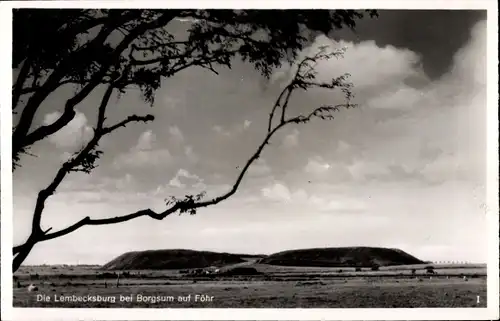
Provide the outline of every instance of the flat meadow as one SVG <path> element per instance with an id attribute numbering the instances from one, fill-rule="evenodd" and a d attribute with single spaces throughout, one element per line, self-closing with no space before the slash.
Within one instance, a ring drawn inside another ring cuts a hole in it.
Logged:
<path id="1" fill-rule="evenodd" d="M 58 307 L 85 308 L 89 307 L 144 308 L 331 308 L 399 308 L 422 307 L 486 307 L 486 267 L 479 265 L 435 266 L 436 275 L 426 275 L 423 266 L 383 267 L 378 271 L 330 268 L 289 267 L 253 264 L 263 274 L 252 276 L 186 276 L 175 270 L 137 271 L 122 271 L 118 280 L 116 272 L 102 271 L 97 267 L 24 267 L 17 273 L 14 283 L 14 307 Z M 30 292 L 25 287 L 29 284 L 37 285 L 38 290 Z M 410 270 L 420 268 L 416 274 Z"/>

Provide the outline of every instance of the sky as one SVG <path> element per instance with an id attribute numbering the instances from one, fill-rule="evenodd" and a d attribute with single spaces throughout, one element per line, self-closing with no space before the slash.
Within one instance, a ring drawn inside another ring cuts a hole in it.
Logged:
<path id="1" fill-rule="evenodd" d="M 343 31 L 327 35 L 318 35 L 301 56 L 316 52 L 320 46 L 346 49 L 344 58 L 321 62 L 317 66 L 318 78 L 327 79 L 349 72 L 354 86 L 356 108 L 337 112 L 334 120 L 288 126 L 276 135 L 253 166 L 235 195 L 220 204 L 199 210 L 197 215 L 171 215 L 162 221 L 140 218 L 117 225 L 87 226 L 60 238 L 37 244 L 24 264 L 102 264 L 125 252 L 152 249 L 187 249 L 266 254 L 296 248 L 354 246 L 376 246 L 398 248 L 424 260 L 487 262 L 486 203 L 486 16 L 484 12 L 460 11 L 381 11 L 378 19 L 360 21 L 356 33 Z M 133 114 L 153 113 L 157 119 L 153 123 L 131 125 L 103 139 L 101 146 L 105 153 L 92 175 L 77 173 L 70 175 L 46 204 L 41 226 L 57 231 L 86 216 L 101 218 L 122 215 L 146 208 L 161 211 L 165 209 L 164 198 L 206 191 L 209 197 L 223 194 L 233 184 L 241 168 L 264 138 L 268 114 L 277 96 L 290 77 L 290 68 L 285 66 L 275 71 L 268 81 L 246 64 L 236 60 L 231 71 L 220 67 L 219 76 L 202 69 L 191 68 L 163 81 L 152 108 L 143 102 L 136 90 L 111 100 L 107 122 L 113 123 Z M 94 110 L 103 93 L 102 87 L 77 106 L 77 116 L 62 131 L 36 144 L 31 151 L 36 157 L 24 156 L 21 169 L 14 171 L 14 245 L 21 242 L 29 236 L 36 193 L 52 181 L 58 166 L 90 137 L 95 120 Z M 313 90 L 294 93 L 289 111 L 298 114 L 327 103 L 339 103 L 339 92 Z M 50 123 L 55 120 L 73 89 L 65 86 L 52 94 L 36 116 L 36 124 Z"/>

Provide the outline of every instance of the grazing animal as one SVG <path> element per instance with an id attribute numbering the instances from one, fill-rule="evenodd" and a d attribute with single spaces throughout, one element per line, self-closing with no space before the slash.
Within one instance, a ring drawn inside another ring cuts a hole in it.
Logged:
<path id="1" fill-rule="evenodd" d="M 465 281 L 469 281 L 468 280 L 467 276 L 463 276 L 463 280 Z"/>
<path id="2" fill-rule="evenodd" d="M 38 291 L 38 287 L 32 284 L 30 284 L 27 288 L 29 293 L 30 292 Z"/>

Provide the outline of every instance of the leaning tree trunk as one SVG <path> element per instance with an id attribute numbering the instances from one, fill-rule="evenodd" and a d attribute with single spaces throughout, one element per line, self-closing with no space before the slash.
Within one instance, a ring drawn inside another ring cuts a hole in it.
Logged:
<path id="1" fill-rule="evenodd" d="M 16 254 L 13 260 L 12 271 L 13 273 L 17 271 L 21 265 L 25 260 L 33 248 L 35 244 L 35 242 L 29 242 L 29 241 L 24 244 L 22 249 Z"/>

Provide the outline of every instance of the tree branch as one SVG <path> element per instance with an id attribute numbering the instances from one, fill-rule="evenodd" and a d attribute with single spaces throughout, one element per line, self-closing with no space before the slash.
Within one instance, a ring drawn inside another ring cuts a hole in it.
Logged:
<path id="1" fill-rule="evenodd" d="M 160 44 L 148 46 L 145 46 L 133 45 L 132 48 L 133 51 L 146 51 L 153 52 L 163 47 L 172 47 L 178 45 L 187 45 L 191 43 L 188 41 L 173 41 L 164 44 Z"/>
<path id="2" fill-rule="evenodd" d="M 103 135 L 108 134 L 117 129 L 120 127 L 125 127 L 128 123 L 133 122 L 145 122 L 152 121 L 154 120 L 154 116 L 150 114 L 143 116 L 132 115 L 130 116 L 120 122 L 113 125 L 109 127 L 105 127 L 102 129 Z"/>
<path id="3" fill-rule="evenodd" d="M 33 93 L 38 91 L 42 89 L 42 86 L 32 86 L 30 87 L 26 87 L 21 90 L 20 93 L 22 95 Z M 78 84 L 75 80 L 69 79 L 61 81 L 60 81 L 57 86 L 57 88 L 58 88 L 63 85 L 68 84 Z"/>
<path id="4" fill-rule="evenodd" d="M 75 114 L 74 107 L 90 94 L 95 87 L 99 85 L 111 66 L 119 64 L 119 57 L 126 48 L 140 35 L 152 29 L 156 29 L 166 24 L 176 16 L 171 13 L 164 13 L 158 19 L 140 25 L 131 31 L 114 50 L 111 54 L 103 58 L 102 67 L 91 79 L 85 87 L 73 97 L 66 102 L 65 109 L 60 118 L 56 120 L 53 124 L 39 127 L 30 134 L 28 132 L 31 126 L 34 115 L 41 103 L 57 86 L 60 81 L 61 75 L 68 64 L 70 64 L 77 59 L 79 55 L 75 54 L 63 64 L 64 68 L 60 67 L 49 77 L 42 89 L 38 91 L 32 96 L 23 112 L 18 125 L 13 135 L 13 158 L 14 160 L 23 148 L 32 144 L 54 133 L 66 125 L 73 119 Z M 107 36 L 105 32 L 98 34 L 102 35 L 98 41 L 104 41 L 114 28 L 109 27 Z M 79 50 L 78 52 L 85 54 L 85 50 Z M 99 37 L 98 35 L 92 43 Z"/>
<path id="5" fill-rule="evenodd" d="M 175 55 L 161 56 L 147 60 L 141 60 L 134 58 L 136 57 L 131 56 L 131 64 L 135 66 L 145 66 L 168 61 L 177 59 L 181 59 L 189 57 L 192 52 L 191 50 L 191 52 L 187 52 L 180 54 Z"/>
<path id="6" fill-rule="evenodd" d="M 35 114 L 41 104 L 47 97 L 51 93 L 56 89 L 67 71 L 72 65 L 82 60 L 84 61 L 88 51 L 104 42 L 108 36 L 112 33 L 113 28 L 109 27 L 103 29 L 94 39 L 85 45 L 78 49 L 66 59 L 64 59 L 52 73 L 45 82 L 43 86 L 32 95 L 22 113 L 17 126 L 13 134 L 13 149 L 12 147 L 13 158 L 15 158 L 23 147 L 31 145 L 35 142 L 44 138 L 60 129 L 72 120 L 75 114 L 73 107 L 80 102 L 77 98 L 84 98 L 80 93 L 76 94 L 73 98 L 67 101 L 63 115 L 54 123 L 48 126 L 42 126 L 30 134 L 29 133 L 33 120 Z M 92 89 L 98 84 L 96 83 Z"/>
<path id="7" fill-rule="evenodd" d="M 98 143 L 98 142 L 102 136 L 97 129 L 93 137 L 81 151 L 74 157 L 68 160 L 60 167 L 53 180 L 47 187 L 39 192 L 36 203 L 32 225 L 32 234 L 35 237 L 39 235 L 41 230 L 40 223 L 43 210 L 47 199 L 54 194 L 56 190 L 68 173 L 81 163 L 89 153 Z M 110 98 L 113 87 L 110 84 L 103 98 L 99 109 L 104 110 Z"/>
<path id="8" fill-rule="evenodd" d="M 275 111 L 276 111 L 277 107 L 280 107 L 281 103 L 281 100 L 284 94 L 289 90 L 289 86 L 286 86 L 281 92 L 276 101 L 269 115 L 268 124 L 268 128 L 267 133 L 271 132 L 272 128 L 272 123 Z"/>
<path id="9" fill-rule="evenodd" d="M 22 94 L 22 89 L 27 77 L 28 76 L 31 65 L 31 59 L 27 57 L 24 61 L 22 66 L 19 72 L 19 74 L 16 80 L 16 82 L 12 91 L 12 110 L 15 110 L 18 104 L 20 98 Z"/>
<path id="10" fill-rule="evenodd" d="M 296 85 L 311 71 L 308 71 L 306 75 L 302 74 L 302 67 L 309 61 L 315 62 L 319 59 L 329 59 L 331 56 L 322 55 L 321 51 L 313 57 L 306 57 L 299 63 L 299 67 L 294 77 L 291 81 L 280 94 L 271 111 L 268 121 L 268 131 L 264 140 L 253 155 L 248 160 L 230 191 L 220 196 L 204 202 L 189 202 L 189 208 L 192 209 L 214 205 L 232 196 L 237 190 L 246 172 L 253 162 L 259 158 L 262 151 L 272 137 L 278 130 L 291 123 L 307 123 L 314 117 L 318 117 L 322 119 L 333 119 L 332 112 L 337 111 L 342 107 L 347 108 L 357 106 L 349 103 L 345 104 L 340 104 L 333 106 L 322 106 L 315 109 L 307 116 L 299 115 L 289 119 L 285 119 L 285 114 L 288 103 L 292 93 L 296 89 L 301 87 Z M 286 97 L 282 107 L 280 123 L 272 129 L 272 121 L 276 108 L 281 105 L 281 100 L 286 91 Z M 317 83 L 311 82 L 311 87 L 314 86 L 331 89 L 337 87 L 341 87 L 345 84 L 341 82 L 345 79 L 345 77 L 339 77 L 342 81 L 338 81 L 332 80 L 332 85 L 325 85 L 322 83 Z M 350 86 L 347 86 L 346 98 L 349 99 L 352 95 L 349 90 Z"/>
<path id="11" fill-rule="evenodd" d="M 15 255 L 22 251 L 26 246 L 27 241 L 26 243 L 19 245 L 13 247 L 13 255 Z"/>
<path id="12" fill-rule="evenodd" d="M 42 231 L 40 225 L 41 217 L 46 201 L 56 190 L 67 174 L 75 170 L 76 167 L 83 163 L 85 159 L 93 149 L 97 146 L 99 141 L 104 135 L 108 134 L 132 121 L 151 121 L 155 118 L 152 115 L 140 116 L 133 115 L 121 122 L 110 127 L 104 127 L 105 116 L 105 112 L 114 88 L 110 83 L 101 101 L 99 108 L 97 124 L 93 137 L 81 151 L 74 157 L 68 160 L 61 166 L 51 184 L 39 193 L 37 198 L 32 225 L 32 233 L 28 241 L 23 244 L 13 248 L 13 253 L 17 254 L 21 252 L 26 248 L 39 241 L 48 239 L 47 234 L 52 228 Z M 87 224 L 87 220 L 82 220 L 74 225 L 72 228 L 76 229 L 83 223 Z M 102 220 L 98 222 L 107 222 L 107 220 Z M 95 224 L 92 220 L 89 224 Z M 68 227 L 68 234 L 71 230 Z M 60 231 L 54 233 L 62 233 Z"/>
<path id="13" fill-rule="evenodd" d="M 78 24 L 72 25 L 68 27 L 64 28 L 63 33 L 67 33 L 68 35 L 75 36 L 81 33 L 84 33 L 93 28 L 100 25 L 105 25 L 110 22 L 110 18 L 108 17 L 92 17 L 92 18 L 85 20 L 79 21 Z"/>
<path id="14" fill-rule="evenodd" d="M 150 209 L 141 210 L 127 215 L 109 218 L 101 219 L 91 219 L 90 217 L 86 217 L 82 219 L 76 223 L 68 227 L 58 231 L 45 235 L 40 241 L 44 241 L 59 237 L 65 235 L 74 231 L 86 225 L 105 225 L 119 223 L 124 222 L 143 216 L 148 216 L 152 218 L 157 220 L 161 220 L 171 214 L 175 212 L 179 209 L 179 204 L 174 204 L 171 208 L 159 213 L 157 213 Z"/>
<path id="15" fill-rule="evenodd" d="M 99 111 L 97 126 L 93 138 L 77 156 L 67 161 L 61 168 L 53 181 L 48 188 L 40 192 L 33 222 L 33 230 L 32 234 L 26 243 L 13 248 L 14 254 L 19 253 L 26 249 L 30 249 L 37 241 L 44 241 L 65 235 L 87 225 L 104 225 L 120 223 L 144 216 L 148 216 L 157 220 L 162 220 L 169 215 L 177 211 L 195 213 L 195 209 L 217 204 L 235 194 L 252 163 L 257 160 L 272 137 L 282 128 L 291 123 L 306 123 L 315 117 L 328 120 L 333 119 L 332 113 L 342 108 L 350 108 L 356 105 L 348 103 L 331 106 L 323 106 L 316 108 L 306 116 L 301 114 L 286 120 L 285 111 L 290 98 L 293 91 L 299 88 L 306 89 L 312 87 L 326 88 L 330 89 L 345 86 L 347 100 L 352 96 L 347 85 L 343 82 L 343 78 L 337 83 L 334 79 L 330 85 L 323 86 L 323 83 L 317 83 L 311 80 L 305 86 L 301 86 L 301 82 L 305 79 L 314 79 L 314 77 L 305 77 L 299 69 L 294 78 L 280 94 L 269 115 L 268 130 L 263 140 L 254 153 L 246 162 L 230 190 L 219 196 L 206 201 L 201 201 L 202 194 L 195 200 L 192 196 L 188 196 L 184 199 L 172 201 L 172 206 L 162 212 L 158 213 L 150 209 L 145 209 L 122 216 L 99 219 L 93 219 L 86 217 L 63 229 L 49 234 L 50 229 L 41 232 L 40 223 L 41 210 L 39 208 L 40 203 L 42 210 L 45 201 L 55 190 L 64 177 L 74 166 L 78 165 L 91 150 L 95 147 L 102 136 L 107 134 L 134 121 L 149 121 L 155 118 L 151 115 L 141 116 L 133 115 L 122 121 L 109 127 L 104 127 L 105 109 L 113 88 L 111 83 L 104 96 Z M 283 104 L 280 122 L 273 129 L 272 121 L 276 108 L 280 105 L 282 97 L 287 94 Z M 166 205 L 171 204 L 169 200 Z"/>
<path id="16" fill-rule="evenodd" d="M 277 125 L 272 131 L 268 133 L 263 141 L 254 154 L 252 155 L 243 168 L 232 187 L 228 192 L 222 195 L 207 201 L 199 202 L 195 202 L 189 205 L 189 209 L 194 209 L 208 206 L 217 204 L 235 194 L 245 175 L 248 169 L 249 169 L 253 162 L 257 160 L 260 156 L 264 148 L 269 142 L 272 137 L 277 131 L 293 121 L 288 120 Z"/>
<path id="17" fill-rule="evenodd" d="M 293 84 L 292 82 L 291 86 L 292 86 L 288 91 L 286 96 L 285 99 L 283 106 L 280 108 L 282 109 L 280 121 L 281 123 L 285 122 L 285 117 L 286 109 L 288 105 L 289 100 L 294 89 Z"/>
<path id="18" fill-rule="evenodd" d="M 143 216 L 148 216 L 157 220 L 162 220 L 169 215 L 176 212 L 178 210 L 186 209 L 186 202 L 181 200 L 165 211 L 157 213 L 150 209 L 146 209 L 122 216 L 102 219 L 91 219 L 89 216 L 84 218 L 72 225 L 59 231 L 44 235 L 40 241 L 44 241 L 62 236 L 72 232 L 86 225 L 105 225 L 124 222 L 136 218 Z M 198 208 L 216 204 L 228 198 L 235 193 L 248 169 L 253 162 L 258 159 L 262 151 L 272 136 L 282 127 L 291 122 L 291 121 L 285 122 L 287 123 L 280 124 L 269 133 L 266 136 L 264 140 L 257 150 L 247 162 L 237 179 L 231 190 L 225 194 L 206 202 L 193 203 L 189 203 L 189 208 Z M 116 126 L 117 128 L 121 126 Z"/>
<path id="19" fill-rule="evenodd" d="M 31 243 L 57 237 L 53 235 L 63 235 L 72 231 L 86 224 L 94 225 L 103 224 L 112 224 L 106 222 L 114 222 L 110 219 L 98 220 L 88 220 L 88 218 L 82 220 L 69 227 L 63 231 L 56 232 L 46 235 L 52 228 L 42 231 L 40 225 L 41 217 L 46 201 L 56 190 L 67 174 L 73 171 L 77 171 L 74 168 L 82 164 L 91 151 L 97 146 L 99 141 L 104 135 L 108 134 L 132 121 L 142 121 L 146 122 L 154 119 L 153 115 L 139 116 L 133 115 L 122 121 L 110 127 L 104 127 L 105 116 L 105 112 L 114 87 L 110 83 L 101 101 L 99 108 L 97 124 L 93 137 L 81 151 L 74 157 L 65 162 L 60 168 L 51 184 L 45 189 L 38 194 L 32 225 L 32 233 L 29 240 L 25 243 L 13 248 L 13 254 L 21 253 L 27 247 L 32 246 Z M 129 216 L 126 220 L 145 214 L 135 213 Z M 156 214 L 157 216 L 166 215 L 164 212 L 160 214 Z M 123 218 L 114 218 L 119 222 Z"/>

